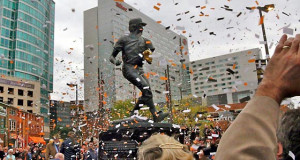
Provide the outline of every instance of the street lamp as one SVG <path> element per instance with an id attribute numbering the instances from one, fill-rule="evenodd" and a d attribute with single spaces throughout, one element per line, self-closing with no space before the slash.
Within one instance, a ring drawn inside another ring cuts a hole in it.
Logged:
<path id="1" fill-rule="evenodd" d="M 67 83 L 68 86 L 72 88 L 73 87 L 75 86 L 76 88 L 76 101 L 75 102 L 77 106 L 78 104 L 78 91 L 77 86 L 79 85 L 71 83 Z"/>
<path id="2" fill-rule="evenodd" d="M 263 11 L 267 13 L 275 8 L 275 5 L 273 4 L 267 4 L 269 5 L 265 5 L 264 7 L 259 6 L 257 7 L 247 7 L 245 8 L 250 10 L 257 9 L 259 10 L 260 20 L 263 17 L 262 12 Z M 266 34 L 264 24 L 264 23 L 263 21 L 261 25 L 262 27 L 263 36 L 265 44 L 263 45 L 265 45 L 266 59 L 268 60 L 270 59 L 268 47 Z"/>

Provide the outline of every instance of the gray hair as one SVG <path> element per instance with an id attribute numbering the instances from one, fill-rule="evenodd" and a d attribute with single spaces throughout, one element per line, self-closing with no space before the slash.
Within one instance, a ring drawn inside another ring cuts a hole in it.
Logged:
<path id="1" fill-rule="evenodd" d="M 282 117 L 277 133 L 278 142 L 279 142 L 282 144 L 283 148 L 283 156 L 286 157 L 288 156 L 289 151 L 291 151 L 296 155 L 297 151 L 298 152 L 300 141 L 300 109 L 294 109 L 287 111 Z"/>

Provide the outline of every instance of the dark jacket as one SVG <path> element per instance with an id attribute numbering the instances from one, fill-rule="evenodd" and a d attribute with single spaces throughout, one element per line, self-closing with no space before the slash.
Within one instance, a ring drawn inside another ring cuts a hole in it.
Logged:
<path id="1" fill-rule="evenodd" d="M 71 139 L 68 139 L 66 140 L 62 143 L 60 152 L 65 155 L 64 156 L 65 160 L 76 160 L 76 156 L 78 158 L 80 158 L 80 145 L 78 143 L 74 144 L 73 143 Z"/>

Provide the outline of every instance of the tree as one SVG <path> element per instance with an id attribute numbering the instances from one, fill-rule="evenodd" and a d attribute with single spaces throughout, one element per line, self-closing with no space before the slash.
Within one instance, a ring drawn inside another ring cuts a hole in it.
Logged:
<path id="1" fill-rule="evenodd" d="M 68 138 L 68 136 L 67 136 L 69 131 L 72 131 L 72 128 L 68 127 L 64 127 L 59 125 L 57 125 L 54 130 L 50 132 L 50 137 L 54 137 L 53 136 L 58 134 L 62 137 L 59 138 L 64 139 Z"/>

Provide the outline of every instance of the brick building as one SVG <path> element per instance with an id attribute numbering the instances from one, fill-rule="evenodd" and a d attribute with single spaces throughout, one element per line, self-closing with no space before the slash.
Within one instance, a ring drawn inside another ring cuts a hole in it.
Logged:
<path id="1" fill-rule="evenodd" d="M 0 143 L 4 146 L 19 147 L 23 147 L 27 146 L 29 142 L 37 143 L 41 143 L 46 144 L 43 138 L 44 134 L 44 117 L 40 115 L 28 112 L 20 109 L 0 102 L 0 139 L 1 137 Z"/>

